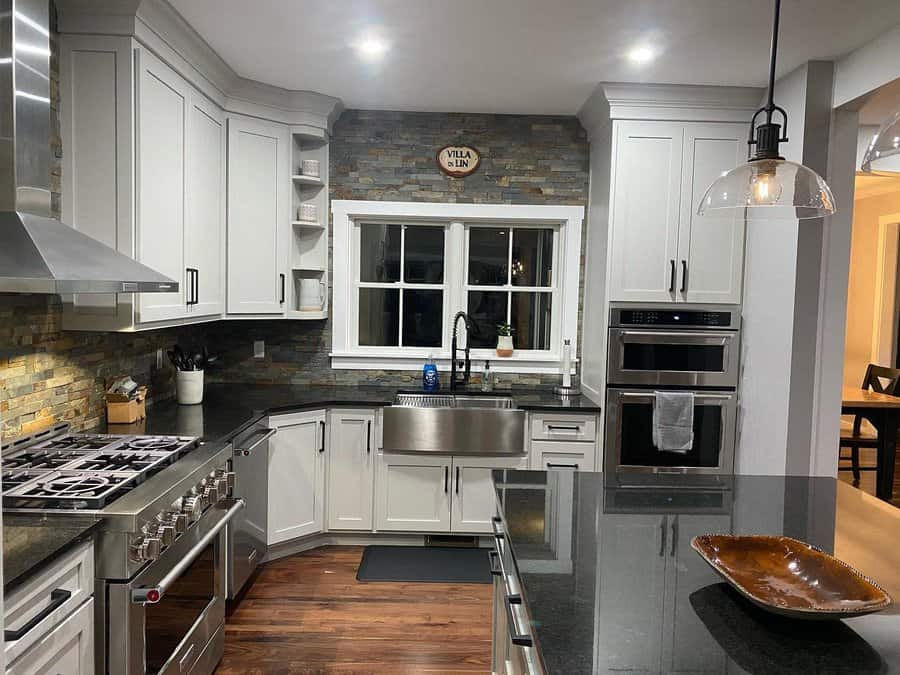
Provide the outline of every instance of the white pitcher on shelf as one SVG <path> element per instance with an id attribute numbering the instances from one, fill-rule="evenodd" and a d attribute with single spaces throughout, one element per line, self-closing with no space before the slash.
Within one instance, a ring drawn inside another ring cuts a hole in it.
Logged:
<path id="1" fill-rule="evenodd" d="M 299 311 L 314 311 L 318 312 L 323 310 L 326 296 L 326 286 L 324 280 L 313 278 L 301 278 L 299 282 Z"/>

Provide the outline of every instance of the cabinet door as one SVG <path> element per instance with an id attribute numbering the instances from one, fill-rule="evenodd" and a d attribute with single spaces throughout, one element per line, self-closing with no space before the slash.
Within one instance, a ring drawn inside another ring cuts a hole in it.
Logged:
<path id="1" fill-rule="evenodd" d="M 137 259 L 144 264 L 179 282 L 179 291 L 171 293 L 147 293 L 138 295 L 138 315 L 141 323 L 182 318 L 187 315 L 186 275 L 184 249 L 186 126 L 188 114 L 188 89 L 186 83 L 172 70 L 142 48 L 135 53 L 137 71 L 136 94 L 136 111 Z"/>
<path id="2" fill-rule="evenodd" d="M 740 303 L 743 268 L 744 234 L 745 219 L 739 210 L 729 210 L 716 215 L 699 216 L 696 211 L 707 188 L 724 173 L 746 161 L 746 125 L 721 124 L 688 124 L 685 128 L 682 170 L 682 196 L 678 254 L 678 296 L 680 300 L 695 303 Z"/>
<path id="3" fill-rule="evenodd" d="M 673 268 L 676 264 L 679 209 L 680 201 L 683 124 L 664 122 L 616 121 L 610 252 L 610 299 L 614 301 L 641 301 L 666 302 L 675 300 Z"/>
<path id="4" fill-rule="evenodd" d="M 717 673 L 725 672 L 728 659 L 725 653 L 697 615 L 690 603 L 690 596 L 696 591 L 718 581 L 718 577 L 691 547 L 691 539 L 695 536 L 712 533 L 731 534 L 731 516 L 726 514 L 694 515 L 669 516 L 669 540 L 667 547 L 668 566 L 666 588 L 668 610 L 665 617 L 668 624 L 664 630 L 665 672 L 676 674 Z"/>
<path id="5" fill-rule="evenodd" d="M 30 675 L 40 673 L 52 673 L 56 675 L 91 675 L 95 672 L 94 661 L 94 644 L 93 635 L 94 627 L 93 598 L 89 598 L 86 602 L 54 628 L 20 657 L 6 667 L 6 675 Z"/>
<path id="6" fill-rule="evenodd" d="M 438 532 L 446 532 L 450 530 L 451 457 L 428 455 L 396 455 L 388 453 L 379 455 L 376 500 L 376 528 L 380 530 Z"/>
<path id="7" fill-rule="evenodd" d="M 227 270 L 227 311 L 231 314 L 283 314 L 285 305 L 282 290 L 286 293 L 286 271 L 284 263 L 284 229 L 289 223 L 287 197 L 289 135 L 286 128 L 278 125 L 231 118 L 228 122 L 228 203 Z"/>
<path id="8" fill-rule="evenodd" d="M 330 412 L 330 434 L 328 466 L 328 512 L 327 521 L 329 530 L 371 530 L 373 526 L 373 501 L 375 450 L 375 414 L 371 411 L 342 410 Z"/>
<path id="9" fill-rule="evenodd" d="M 225 198 L 225 121 L 222 112 L 195 92 L 191 97 L 188 112 L 187 176 L 186 205 L 187 219 L 185 227 L 185 266 L 197 271 L 193 273 L 194 288 L 186 287 L 185 298 L 194 302 L 189 308 L 192 316 L 216 315 L 224 312 Z"/>
<path id="10" fill-rule="evenodd" d="M 268 524 L 267 541 L 269 545 L 322 531 L 324 526 L 325 475 L 324 459 L 325 444 L 325 417 L 323 413 L 303 416 L 290 415 L 285 419 L 273 418 L 272 422 L 279 430 L 269 441 L 268 474 Z"/>
<path id="11" fill-rule="evenodd" d="M 662 673 L 662 649 L 660 644 L 665 598 L 666 550 L 668 522 L 666 516 L 631 514 L 603 514 L 600 524 L 600 548 L 598 554 L 600 564 L 598 622 L 597 620 L 598 661 L 595 665 L 595 673 L 629 672 L 638 673 Z"/>
<path id="12" fill-rule="evenodd" d="M 497 506 L 491 472 L 495 469 L 527 469 L 527 457 L 510 458 L 464 457 L 453 457 L 451 476 L 451 492 L 452 502 L 450 528 L 455 533 L 492 533 L 491 518 L 496 514 Z"/>

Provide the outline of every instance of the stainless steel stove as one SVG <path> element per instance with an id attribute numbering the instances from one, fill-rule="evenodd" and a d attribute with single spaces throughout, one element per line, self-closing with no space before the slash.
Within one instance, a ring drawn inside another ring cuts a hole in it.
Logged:
<path id="1" fill-rule="evenodd" d="M 102 521 L 95 544 L 97 672 L 119 675 L 186 673 L 205 675 L 211 674 L 223 654 L 226 564 L 225 527 L 243 506 L 243 501 L 229 499 L 234 477 L 228 468 L 233 446 L 225 443 L 204 444 L 192 437 L 70 434 L 64 424 L 4 448 L 2 455 L 3 507 L 5 511 L 39 513 L 49 517 L 89 516 Z"/>

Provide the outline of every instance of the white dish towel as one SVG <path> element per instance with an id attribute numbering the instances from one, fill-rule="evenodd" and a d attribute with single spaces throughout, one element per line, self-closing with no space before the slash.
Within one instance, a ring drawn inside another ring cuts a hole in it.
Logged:
<path id="1" fill-rule="evenodd" d="M 655 401 L 652 420 L 653 426 L 652 433 L 653 443 L 659 450 L 681 454 L 685 454 L 692 448 L 693 440 L 694 394 L 690 392 L 676 392 L 654 391 Z"/>

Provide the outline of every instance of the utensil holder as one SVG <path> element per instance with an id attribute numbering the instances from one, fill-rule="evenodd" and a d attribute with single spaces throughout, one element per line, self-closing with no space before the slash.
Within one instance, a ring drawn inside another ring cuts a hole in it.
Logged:
<path id="1" fill-rule="evenodd" d="M 176 373 L 176 393 L 177 403 L 181 405 L 193 405 L 201 403 L 203 399 L 204 377 L 204 371 L 200 370 L 192 371 L 184 371 L 178 370 Z"/>

